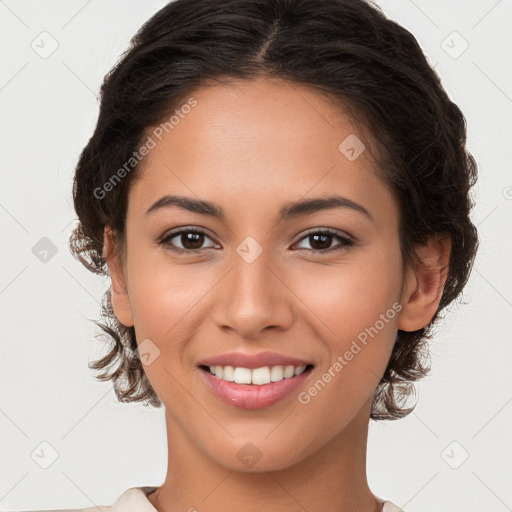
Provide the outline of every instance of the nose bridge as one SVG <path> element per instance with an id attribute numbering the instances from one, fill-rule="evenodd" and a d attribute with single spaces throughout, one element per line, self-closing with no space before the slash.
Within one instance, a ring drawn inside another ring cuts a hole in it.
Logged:
<path id="1" fill-rule="evenodd" d="M 233 251 L 231 265 L 232 269 L 227 275 L 216 301 L 214 319 L 219 327 L 229 327 L 237 331 L 242 336 L 248 338 L 255 338 L 260 331 L 270 326 L 284 328 L 288 326 L 292 318 L 291 306 L 286 288 L 277 277 L 278 270 L 272 261 L 271 250 L 265 250 L 254 238 L 248 237 Z"/>

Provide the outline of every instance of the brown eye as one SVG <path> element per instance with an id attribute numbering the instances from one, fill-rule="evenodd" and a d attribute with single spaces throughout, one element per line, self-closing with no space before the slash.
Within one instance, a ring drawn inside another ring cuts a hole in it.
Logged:
<path id="1" fill-rule="evenodd" d="M 200 251 L 206 247 L 202 247 L 206 239 L 212 240 L 204 232 L 199 230 L 188 229 L 172 233 L 162 239 L 160 243 L 170 246 L 171 250 L 174 250 L 178 252 L 189 252 Z M 170 243 L 175 238 L 177 242 Z M 214 247 L 214 245 L 210 245 L 209 247 Z"/>
<path id="2" fill-rule="evenodd" d="M 180 240 L 184 248 L 193 250 L 201 248 L 204 242 L 204 235 L 197 233 L 190 232 L 186 233 L 182 233 L 180 236 Z"/>
<path id="3" fill-rule="evenodd" d="M 311 232 L 301 239 L 299 243 L 304 240 L 308 240 L 310 244 L 311 248 L 303 248 L 304 250 L 318 252 L 325 252 L 339 248 L 348 247 L 352 246 L 354 242 L 348 238 L 334 231 L 328 230 L 319 231 Z M 340 242 L 337 247 L 331 247 L 332 243 L 336 239 Z"/>

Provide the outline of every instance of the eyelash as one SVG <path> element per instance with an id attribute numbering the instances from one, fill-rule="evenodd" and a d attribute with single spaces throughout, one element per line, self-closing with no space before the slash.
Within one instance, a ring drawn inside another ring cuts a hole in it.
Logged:
<path id="1" fill-rule="evenodd" d="M 354 241 L 342 235 L 335 230 L 329 228 L 325 228 L 320 230 L 320 229 L 306 233 L 302 238 L 298 240 L 297 244 L 306 239 L 314 235 L 322 234 L 323 235 L 330 235 L 341 241 L 341 246 L 327 249 L 300 249 L 312 253 L 325 253 L 350 247 L 356 244 Z M 174 247 L 170 244 L 170 240 L 182 234 L 191 233 L 201 235 L 211 239 L 205 232 L 200 230 L 189 228 L 170 233 L 159 241 L 160 244 L 168 246 L 171 251 L 179 253 L 187 253 L 192 254 L 204 252 L 208 248 L 196 249 L 183 249 Z"/>

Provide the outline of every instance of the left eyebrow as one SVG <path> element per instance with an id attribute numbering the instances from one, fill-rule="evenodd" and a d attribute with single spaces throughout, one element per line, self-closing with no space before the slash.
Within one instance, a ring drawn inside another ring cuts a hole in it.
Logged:
<path id="1" fill-rule="evenodd" d="M 323 210 L 341 207 L 348 208 L 363 214 L 374 223 L 374 219 L 370 212 L 362 205 L 346 197 L 339 195 L 333 195 L 306 199 L 295 202 L 287 203 L 281 207 L 278 218 L 278 222 L 317 212 Z M 225 221 L 226 215 L 223 209 L 219 206 L 211 202 L 191 198 L 183 196 L 169 195 L 165 195 L 156 201 L 144 214 L 149 214 L 165 207 L 176 206 L 199 214 L 206 215 Z"/>
<path id="2" fill-rule="evenodd" d="M 349 208 L 363 214 L 374 223 L 374 219 L 370 212 L 362 205 L 344 196 L 338 195 L 331 195 L 307 199 L 296 202 L 288 203 L 281 208 L 278 222 L 299 216 L 314 213 L 318 211 L 340 207 Z"/>

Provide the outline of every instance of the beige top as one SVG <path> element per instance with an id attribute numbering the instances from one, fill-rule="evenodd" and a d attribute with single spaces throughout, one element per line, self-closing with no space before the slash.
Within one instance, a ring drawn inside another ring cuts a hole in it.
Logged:
<path id="1" fill-rule="evenodd" d="M 141 487 L 133 487 L 128 489 L 110 506 L 96 506 L 83 509 L 61 509 L 52 511 L 48 510 L 44 511 L 41 510 L 29 512 L 117 512 L 157 512 L 146 496 L 158 488 L 151 486 L 143 486 Z M 382 505 L 381 512 L 406 512 L 391 502 L 375 497 Z"/>

